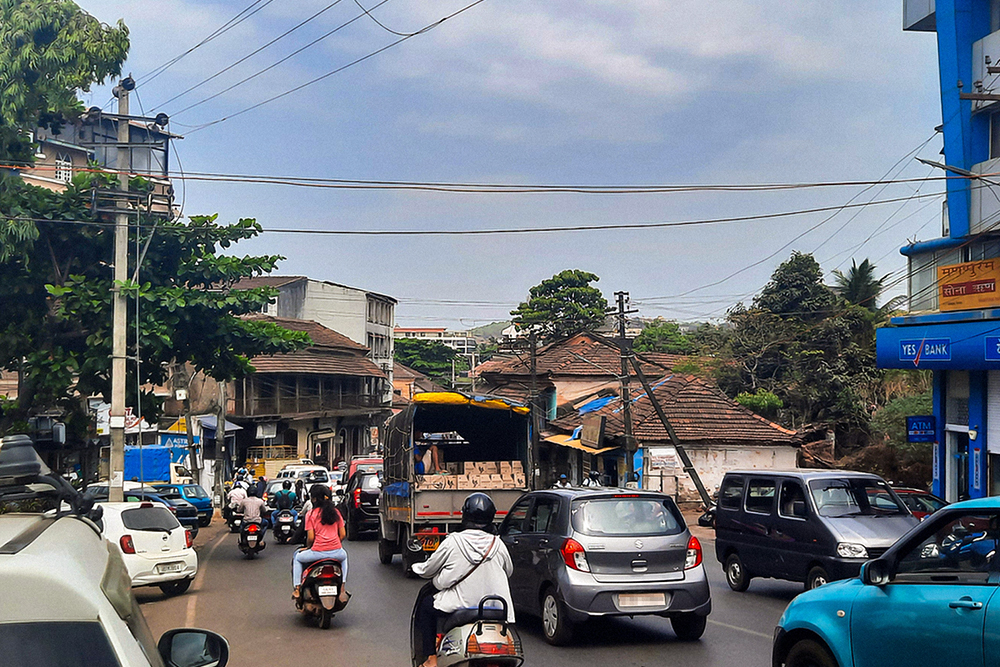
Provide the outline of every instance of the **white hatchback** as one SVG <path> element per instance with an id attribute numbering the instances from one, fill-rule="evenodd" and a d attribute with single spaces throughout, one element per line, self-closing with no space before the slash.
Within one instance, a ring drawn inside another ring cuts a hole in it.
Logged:
<path id="1" fill-rule="evenodd" d="M 104 510 L 102 521 L 102 534 L 120 550 L 128 571 L 133 587 L 157 585 L 167 596 L 185 593 L 198 571 L 198 560 L 190 534 L 165 506 L 149 502 L 99 503 Z"/>

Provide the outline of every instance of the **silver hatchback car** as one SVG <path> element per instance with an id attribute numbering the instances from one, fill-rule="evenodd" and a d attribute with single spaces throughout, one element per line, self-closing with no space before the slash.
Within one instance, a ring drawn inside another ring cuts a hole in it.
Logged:
<path id="1" fill-rule="evenodd" d="M 541 617 L 545 640 L 557 646 L 571 642 L 574 624 L 591 617 L 612 616 L 658 615 L 670 618 L 675 633 L 681 640 L 696 640 L 703 634 L 712 605 L 700 542 L 691 535 L 678 508 L 670 497 L 659 493 L 622 489 L 587 487 L 528 492 L 514 504 L 499 530 L 515 565 L 510 587 L 516 609 Z"/>

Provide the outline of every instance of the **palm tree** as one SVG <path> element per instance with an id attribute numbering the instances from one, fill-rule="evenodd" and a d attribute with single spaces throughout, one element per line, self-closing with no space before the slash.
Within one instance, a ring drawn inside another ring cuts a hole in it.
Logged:
<path id="1" fill-rule="evenodd" d="M 896 309 L 906 298 L 902 295 L 895 297 L 879 308 L 877 302 L 886 287 L 886 282 L 890 275 L 875 277 L 876 266 L 866 258 L 859 266 L 852 258 L 852 265 L 849 271 L 845 274 L 838 270 L 834 270 L 835 282 L 833 289 L 836 293 L 849 303 L 861 306 L 875 313 L 884 314 Z"/>

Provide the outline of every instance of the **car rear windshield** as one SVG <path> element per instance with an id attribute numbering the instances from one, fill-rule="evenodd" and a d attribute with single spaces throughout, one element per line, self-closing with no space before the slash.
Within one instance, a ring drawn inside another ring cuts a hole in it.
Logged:
<path id="1" fill-rule="evenodd" d="M 825 517 L 866 516 L 876 516 L 908 514 L 908 510 L 896 500 L 886 483 L 881 480 L 865 478 L 848 478 L 846 479 L 822 479 L 809 481 L 809 485 L 814 502 L 820 515 Z"/>
<path id="2" fill-rule="evenodd" d="M 41 622 L 0 624 L 0 653 L 4 667 L 119 667 L 119 663 L 107 636 L 99 622 Z"/>
<path id="3" fill-rule="evenodd" d="M 125 527 L 130 530 L 145 531 L 170 531 L 180 526 L 179 522 L 169 510 L 162 507 L 142 507 L 134 509 L 128 509 L 122 512 L 122 520 Z"/>
<path id="4" fill-rule="evenodd" d="M 361 488 L 368 490 L 376 490 L 380 488 L 379 479 L 378 475 L 372 474 L 374 475 L 366 475 L 362 476 L 361 484 Z"/>
<path id="5" fill-rule="evenodd" d="M 572 521 L 574 530 L 585 535 L 598 536 L 640 536 L 672 535 L 680 533 L 686 528 L 675 505 L 669 499 L 650 497 L 620 497 L 588 499 L 575 501 L 572 506 Z"/>
<path id="6" fill-rule="evenodd" d="M 188 485 L 184 487 L 185 493 L 188 497 L 200 499 L 205 499 L 209 498 L 208 494 L 201 486 L 197 485 Z"/>

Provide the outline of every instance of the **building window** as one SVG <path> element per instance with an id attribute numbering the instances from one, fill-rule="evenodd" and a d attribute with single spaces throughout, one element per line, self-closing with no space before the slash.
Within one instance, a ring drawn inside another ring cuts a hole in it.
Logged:
<path id="1" fill-rule="evenodd" d="M 65 183 L 70 183 L 73 175 L 73 165 L 71 156 L 65 153 L 58 153 L 55 160 L 55 179 Z"/>

